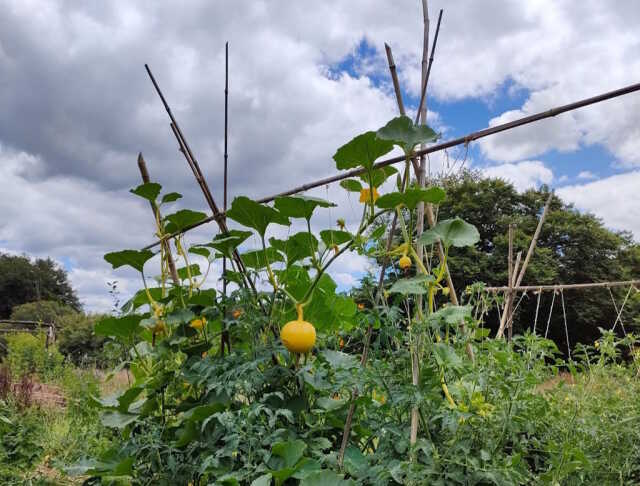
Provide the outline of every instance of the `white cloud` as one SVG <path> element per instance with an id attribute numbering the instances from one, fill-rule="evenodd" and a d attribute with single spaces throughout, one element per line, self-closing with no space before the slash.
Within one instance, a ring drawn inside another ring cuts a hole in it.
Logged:
<path id="1" fill-rule="evenodd" d="M 587 180 L 597 179 L 597 177 L 593 172 L 589 171 L 581 171 L 577 176 L 578 179 Z"/>
<path id="2" fill-rule="evenodd" d="M 640 221 L 638 217 L 640 213 L 640 199 L 637 194 L 640 186 L 640 171 L 633 171 L 612 176 L 585 184 L 566 186 L 557 190 L 557 194 L 565 201 L 573 203 L 578 209 L 591 212 L 604 220 L 606 226 L 616 230 L 623 230 L 632 231 L 636 240 L 640 240 Z"/>
<path id="3" fill-rule="evenodd" d="M 483 174 L 489 177 L 500 178 L 512 183 L 519 192 L 543 184 L 551 184 L 553 180 L 553 171 L 540 161 L 535 160 L 533 161 L 524 161 L 517 163 L 510 163 L 484 168 L 482 170 Z"/>
<path id="4" fill-rule="evenodd" d="M 230 197 L 241 194 L 261 197 L 335 172 L 331 157 L 337 147 L 361 131 L 377 128 L 397 113 L 389 83 L 382 42 L 390 42 L 404 87 L 415 96 L 419 87 L 422 26 L 419 2 L 405 0 L 393 8 L 383 1 L 292 3 L 282 10 L 261 2 L 213 2 L 190 0 L 179 10 L 170 2 L 130 2 L 123 0 L 99 3 L 0 0 L 0 70 L 3 74 L 0 96 L 0 175 L 4 180 L 0 203 L 0 244 L 9 250 L 73 262 L 72 278 L 90 309 L 107 306 L 106 280 L 120 279 L 129 292 L 137 287 L 137 277 L 124 271 L 112 272 L 101 256 L 108 250 L 139 247 L 151 240 L 153 231 L 147 206 L 126 192 L 140 180 L 134 157 L 143 150 L 153 178 L 169 189 L 184 193 L 184 207 L 206 210 L 204 201 L 171 136 L 166 116 L 141 66 L 149 62 L 201 164 L 215 197 L 221 197 L 224 43 L 230 41 Z M 446 6 L 435 64 L 431 73 L 429 95 L 445 101 L 476 97 L 491 102 L 505 83 L 509 83 L 509 95 L 522 90 L 529 94 L 525 103 L 495 117 L 494 124 L 640 80 L 640 61 L 638 55 L 640 9 L 634 0 L 617 2 L 615 9 L 603 2 L 584 1 L 578 10 L 567 0 L 548 2 L 465 1 L 457 2 L 430 1 L 432 22 L 441 6 Z M 480 141 L 481 150 L 488 158 L 505 163 L 533 159 L 546 150 L 571 151 L 590 144 L 601 144 L 613 153 L 622 168 L 640 164 L 640 95 L 636 94 Z M 488 173 L 509 178 L 520 188 L 553 181 L 552 169 L 535 160 L 487 168 Z M 309 192 L 338 201 L 339 209 L 320 212 L 313 227 L 333 226 L 337 217 L 345 217 L 352 228 L 358 222 L 360 207 L 356 199 L 334 186 Z M 378 52 L 356 66 L 357 76 L 328 75 L 329 67 L 351 54 L 364 37 Z M 451 170 L 452 159 L 465 160 L 461 150 L 431 156 L 432 172 Z M 356 274 L 368 265 L 356 257 L 343 261 L 337 273 Z M 430 121 L 447 135 L 451 122 L 444 113 L 430 113 Z M 190 241 L 201 241 L 214 235 L 216 226 L 210 225 L 189 235 Z"/>

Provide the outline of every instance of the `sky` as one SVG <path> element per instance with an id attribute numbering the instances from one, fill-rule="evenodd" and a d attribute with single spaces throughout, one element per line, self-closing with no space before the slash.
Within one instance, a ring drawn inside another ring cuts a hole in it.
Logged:
<path id="1" fill-rule="evenodd" d="M 148 62 L 165 94 L 219 203 L 222 197 L 224 102 L 224 44 L 229 41 L 230 60 L 229 127 L 230 196 L 262 197 L 335 173 L 334 150 L 361 132 L 377 129 L 398 114 L 383 44 L 391 45 L 409 115 L 418 105 L 423 31 L 420 0 L 291 2 L 189 0 L 184 2 L 146 1 L 75 2 L 66 0 L 0 0 L 0 252 L 55 258 L 65 269 L 87 311 L 105 311 L 114 305 L 106 283 L 116 280 L 123 299 L 140 287 L 139 276 L 126 270 L 113 271 L 102 257 L 106 252 L 145 246 L 155 238 L 148 204 L 127 192 L 141 182 L 135 158 L 142 151 L 153 180 L 185 196 L 172 208 L 208 209 L 171 133 L 168 119 L 143 67 Z M 427 95 L 428 122 L 445 140 L 640 81 L 640 4 L 634 0 L 611 2 L 462 0 L 453 2 L 429 1 L 432 38 L 439 8 L 445 8 Z M 519 191 L 546 184 L 579 210 L 594 213 L 611 229 L 629 231 L 640 241 L 640 92 L 473 142 L 467 151 L 460 149 L 431 156 L 432 172 L 455 171 L 462 165 L 511 181 Z M 340 206 L 320 213 L 312 222 L 316 228 L 332 227 L 339 216 L 355 226 L 360 210 L 358 200 L 335 185 L 308 192 L 335 201 Z M 366 259 L 350 255 L 331 274 L 344 290 L 371 266 Z M 208 241 L 217 231 L 211 224 L 189 234 L 189 243 Z M 297 231 L 295 227 L 275 229 L 280 236 Z M 214 285 L 221 269 L 214 265 L 210 280 Z"/>

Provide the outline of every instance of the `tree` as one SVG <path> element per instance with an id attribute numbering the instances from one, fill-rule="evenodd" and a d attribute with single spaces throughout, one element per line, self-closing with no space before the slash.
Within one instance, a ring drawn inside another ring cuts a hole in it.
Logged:
<path id="1" fill-rule="evenodd" d="M 439 220 L 459 216 L 478 227 L 481 241 L 473 248 L 465 248 L 455 252 L 448 264 L 459 293 L 471 283 L 480 281 L 492 286 L 504 286 L 507 280 L 508 224 L 515 223 L 514 255 L 521 251 L 524 258 L 549 191 L 547 187 L 518 193 L 512 185 L 502 180 L 481 178 L 479 174 L 467 171 L 458 176 L 447 178 L 439 182 L 446 188 L 447 200 L 439 206 Z M 554 195 L 535 251 L 522 282 L 523 285 L 562 283 L 578 283 L 632 279 L 640 276 L 640 246 L 634 242 L 631 233 L 609 231 L 595 215 L 580 212 Z M 599 335 L 598 326 L 610 329 L 615 319 L 615 313 L 608 289 L 564 291 L 564 299 L 571 347 L 578 341 L 592 343 Z M 514 332 L 533 327 L 537 296 L 529 294 L 522 299 L 514 320 Z M 557 294 L 548 335 L 555 340 L 561 349 L 566 349 L 566 342 L 561 297 Z M 538 320 L 538 330 L 546 328 L 552 297 L 551 292 L 542 294 Z M 624 322 L 630 324 L 640 308 L 639 299 L 630 299 L 623 315 Z M 619 307 L 627 289 L 611 289 Z M 496 326 L 498 319 L 495 311 L 487 318 L 487 325 Z"/>
<path id="2" fill-rule="evenodd" d="M 66 271 L 49 258 L 32 260 L 26 256 L 19 256 L 4 254 L 0 254 L 0 318 L 9 318 L 12 308 L 18 305 L 39 300 L 51 300 L 67 305 L 76 310 L 80 310 L 81 306 L 77 296 L 69 283 Z"/>
<path id="3" fill-rule="evenodd" d="M 38 321 L 45 323 L 55 323 L 58 327 L 64 317 L 72 315 L 79 314 L 76 310 L 69 306 L 60 303 L 56 301 L 48 301 L 36 301 L 18 305 L 12 308 L 11 319 L 15 320 Z"/>

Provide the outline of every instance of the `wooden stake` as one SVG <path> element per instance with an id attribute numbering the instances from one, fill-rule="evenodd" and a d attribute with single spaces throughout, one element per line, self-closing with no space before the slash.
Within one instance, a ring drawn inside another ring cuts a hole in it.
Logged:
<path id="1" fill-rule="evenodd" d="M 541 230 L 543 224 L 546 218 L 551 201 L 553 196 L 553 192 L 551 192 L 548 197 L 544 207 L 543 212 L 540 218 L 521 269 L 517 277 L 516 284 L 510 286 L 511 291 L 513 287 L 519 287 L 525 274 L 528 264 L 535 249 Z M 499 328 L 496 337 L 500 339 L 503 335 L 505 326 L 507 322 L 506 311 L 502 316 Z M 506 296 L 507 301 L 511 300 L 512 296 L 508 295 Z M 505 309 L 507 308 L 506 305 L 510 302 L 505 302 Z"/>

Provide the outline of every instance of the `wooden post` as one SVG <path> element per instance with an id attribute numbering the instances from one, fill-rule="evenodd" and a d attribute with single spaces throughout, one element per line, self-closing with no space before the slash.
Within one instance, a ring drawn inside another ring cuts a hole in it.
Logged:
<path id="1" fill-rule="evenodd" d="M 513 285 L 514 266 L 513 265 L 513 249 L 514 225 L 510 222 L 508 229 L 508 285 L 509 289 L 507 293 L 507 297 L 505 303 L 505 308 L 504 313 L 506 316 L 506 320 L 508 332 L 508 340 L 511 341 L 513 332 L 512 329 L 512 317 Z"/>

